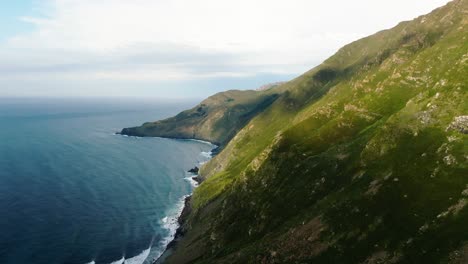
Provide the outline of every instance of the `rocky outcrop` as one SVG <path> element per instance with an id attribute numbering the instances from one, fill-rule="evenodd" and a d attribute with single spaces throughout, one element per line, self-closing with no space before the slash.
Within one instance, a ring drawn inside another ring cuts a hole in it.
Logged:
<path id="1" fill-rule="evenodd" d="M 188 170 L 189 173 L 198 174 L 199 170 L 199 169 L 196 165 L 195 167 L 190 169 L 191 170 Z"/>
<path id="2" fill-rule="evenodd" d="M 466 115 L 464 116 L 459 116 L 455 117 L 453 122 L 447 127 L 447 130 L 454 130 L 464 134 L 468 134 L 468 116 Z"/>

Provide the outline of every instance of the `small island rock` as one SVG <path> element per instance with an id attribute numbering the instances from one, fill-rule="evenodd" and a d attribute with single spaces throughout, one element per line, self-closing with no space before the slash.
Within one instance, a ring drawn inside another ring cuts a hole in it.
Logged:
<path id="1" fill-rule="evenodd" d="M 199 169 L 196 165 L 195 167 L 189 170 L 188 171 L 188 172 L 196 174 L 198 174 L 199 170 Z"/>

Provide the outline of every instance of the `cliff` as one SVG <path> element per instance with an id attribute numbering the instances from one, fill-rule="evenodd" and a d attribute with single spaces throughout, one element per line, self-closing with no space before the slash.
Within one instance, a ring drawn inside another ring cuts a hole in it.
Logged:
<path id="1" fill-rule="evenodd" d="M 167 263 L 466 263 L 468 254 L 468 109 L 468 0 L 456 0 L 430 13 L 347 45 L 320 65 L 288 83 L 280 85 L 281 91 L 272 101 L 237 125 L 227 124 L 231 136 L 224 138 L 225 148 L 199 171 L 206 180 L 195 191 L 191 201 L 191 212 L 182 223 L 183 237 L 166 260 Z M 211 125 L 206 129 L 216 131 L 217 127 Z"/>

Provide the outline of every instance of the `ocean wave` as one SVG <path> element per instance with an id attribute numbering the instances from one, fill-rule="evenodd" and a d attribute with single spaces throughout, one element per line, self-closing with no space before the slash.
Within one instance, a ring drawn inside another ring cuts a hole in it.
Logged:
<path id="1" fill-rule="evenodd" d="M 121 134 L 117 132 L 113 133 L 112 135 L 124 137 L 136 139 L 141 139 L 144 137 L 136 136 L 130 136 L 125 134 Z"/>
<path id="2" fill-rule="evenodd" d="M 149 248 L 144 250 L 139 254 L 133 257 L 127 259 L 124 257 L 121 258 L 121 259 L 114 261 L 108 264 L 143 264 L 150 254 L 151 248 L 150 246 Z M 96 263 L 93 259 L 93 261 L 84 264 L 96 264 Z"/>
<path id="3" fill-rule="evenodd" d="M 149 248 L 143 251 L 138 255 L 124 260 L 123 264 L 143 264 L 144 262 L 148 257 L 150 253 L 151 249 L 151 247 L 149 247 Z"/>
<path id="4" fill-rule="evenodd" d="M 184 208 L 186 198 L 191 195 L 184 195 L 178 202 L 174 208 L 170 211 L 168 215 L 161 219 L 162 228 L 168 230 L 168 235 L 161 240 L 160 244 L 162 249 L 160 253 L 157 254 L 155 259 L 158 259 L 164 252 L 167 246 L 170 242 L 174 240 L 176 232 L 179 227 L 178 219 L 180 216 Z M 198 187 L 199 183 L 193 179 L 193 174 L 184 178 L 185 180 L 189 181 L 193 188 Z M 211 151 L 207 152 L 201 152 L 201 155 L 209 159 L 213 158 L 212 157 L 212 152 Z M 203 143 L 207 143 L 211 145 L 216 146 L 209 142 L 198 140 L 193 141 L 198 141 Z"/>
<path id="5" fill-rule="evenodd" d="M 195 188 L 199 186 L 199 183 L 193 179 L 194 176 L 192 175 L 190 176 L 188 176 L 183 179 L 187 181 L 191 184 L 191 185 L 194 189 Z"/>
<path id="6" fill-rule="evenodd" d="M 203 151 L 200 153 L 203 157 L 208 158 L 210 158 L 208 159 L 212 158 L 212 151 L 206 151 L 208 152 Z"/>
<path id="7" fill-rule="evenodd" d="M 196 139 L 188 139 L 188 140 L 197 142 L 207 144 L 214 147 L 216 147 L 218 146 L 210 142 L 202 140 Z"/>
<path id="8" fill-rule="evenodd" d="M 185 195 L 178 201 L 176 205 L 168 214 L 168 215 L 161 219 L 161 222 L 162 228 L 168 231 L 168 235 L 163 238 L 160 242 L 160 246 L 161 250 L 155 255 L 155 259 L 158 259 L 164 252 L 168 244 L 173 240 L 174 240 L 176 232 L 179 227 L 178 219 L 182 212 L 184 208 L 185 204 L 185 199 L 190 195 Z"/>

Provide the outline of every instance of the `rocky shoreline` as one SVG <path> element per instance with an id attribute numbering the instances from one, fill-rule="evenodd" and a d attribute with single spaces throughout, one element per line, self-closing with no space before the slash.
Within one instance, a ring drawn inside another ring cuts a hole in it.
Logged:
<path id="1" fill-rule="evenodd" d="M 171 253 L 172 249 L 174 249 L 178 242 L 184 235 L 186 231 L 184 228 L 184 225 L 188 218 L 188 217 L 192 210 L 191 204 L 191 200 L 192 196 L 191 195 L 186 197 L 184 202 L 184 206 L 181 213 L 178 218 L 177 222 L 178 222 L 179 226 L 176 231 L 174 238 L 166 247 L 166 248 L 162 254 L 159 258 L 153 261 L 153 264 L 161 264 Z"/>
<path id="2" fill-rule="evenodd" d="M 186 231 L 184 225 L 187 220 L 189 215 L 192 211 L 191 202 L 192 195 L 190 195 L 185 197 L 183 209 L 178 217 L 177 221 L 179 226 L 176 230 L 176 232 L 172 241 L 168 243 L 165 249 L 161 255 L 157 258 L 153 259 L 151 263 L 155 264 L 159 264 L 163 263 L 168 256 L 169 256 L 176 245 L 182 238 Z M 193 138 L 170 137 L 166 136 L 155 136 L 139 135 L 127 132 L 130 131 L 123 128 L 121 132 L 117 132 L 114 134 L 119 135 L 133 137 L 156 137 L 169 139 L 180 140 L 193 140 L 211 144 L 213 147 L 211 151 L 211 158 L 217 154 L 221 151 L 220 145 L 205 140 Z M 203 178 L 199 174 L 200 167 L 196 166 L 186 171 L 195 175 L 191 179 L 199 184 L 202 184 Z"/>
<path id="3" fill-rule="evenodd" d="M 152 262 L 154 264 L 159 264 L 163 263 L 166 258 L 170 255 L 172 250 L 176 247 L 177 243 L 181 240 L 184 235 L 186 231 L 184 226 L 192 210 L 191 201 L 192 195 L 185 197 L 183 208 L 177 220 L 179 226 L 176 231 L 174 238 L 166 247 L 164 251 L 161 256 Z M 187 171 L 196 175 L 191 178 L 199 184 L 203 181 L 201 177 L 199 177 L 199 169 L 196 165 L 195 167 Z"/>
<path id="4" fill-rule="evenodd" d="M 179 217 L 178 218 L 178 222 L 179 226 L 176 231 L 174 239 L 168 245 L 166 249 L 166 250 L 174 247 L 179 239 L 184 235 L 185 231 L 183 227 L 188 217 L 188 216 L 192 210 L 191 203 L 190 205 L 191 197 L 193 196 L 187 196 L 185 199 L 184 203 L 184 207 Z"/>

